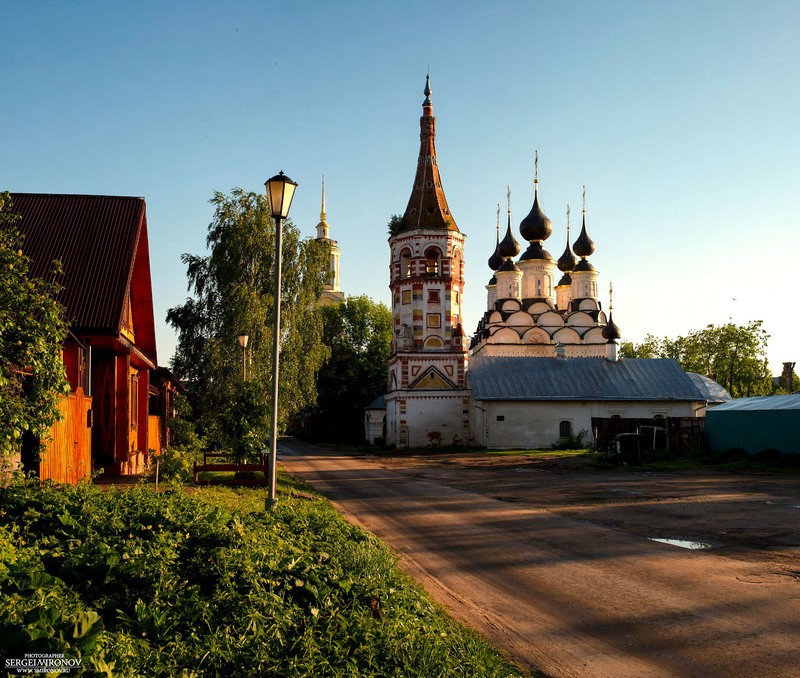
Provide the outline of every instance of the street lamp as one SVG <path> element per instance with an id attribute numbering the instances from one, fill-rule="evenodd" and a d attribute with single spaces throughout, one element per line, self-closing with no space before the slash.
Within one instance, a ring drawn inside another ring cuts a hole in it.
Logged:
<path id="1" fill-rule="evenodd" d="M 239 344 L 242 349 L 242 361 L 243 381 L 247 381 L 246 366 L 246 349 L 248 344 L 249 336 L 245 334 L 238 335 L 238 340 Z"/>
<path id="2" fill-rule="evenodd" d="M 282 172 L 267 180 L 265 184 L 271 215 L 275 222 L 276 230 L 274 298 L 274 329 L 272 421 L 271 430 L 269 464 L 269 493 L 268 504 L 271 508 L 277 502 L 276 493 L 277 437 L 278 415 L 279 371 L 279 354 L 281 291 L 282 235 L 282 222 L 288 215 L 289 210 L 297 184 L 290 179 Z"/>

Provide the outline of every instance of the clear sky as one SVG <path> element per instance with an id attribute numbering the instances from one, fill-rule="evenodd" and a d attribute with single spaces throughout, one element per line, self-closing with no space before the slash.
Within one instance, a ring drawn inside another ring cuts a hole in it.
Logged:
<path id="1" fill-rule="evenodd" d="M 798 190 L 800 183 L 800 2 L 786 1 L 473 2 L 147 2 L 0 0 L 3 30 L 0 45 L 0 189 L 27 192 L 133 195 L 146 197 L 160 364 L 168 364 L 176 339 L 164 320 L 167 309 L 186 299 L 186 277 L 180 254 L 204 252 L 212 192 L 237 187 L 262 192 L 264 180 L 282 169 L 299 184 L 290 216 L 311 237 L 319 219 L 321 175 L 326 177 L 328 222 L 342 249 L 341 285 L 348 295 L 365 294 L 389 304 L 387 219 L 405 209 L 415 172 L 424 77 L 430 67 L 440 169 L 449 206 L 461 231 L 466 233 L 465 329 L 471 334 L 486 306 L 487 259 L 494 248 L 496 208 L 510 185 L 515 229 L 532 202 L 533 154 L 539 149 L 540 202 L 555 228 L 545 247 L 557 258 L 564 249 L 566 204 L 579 226 L 582 185 L 586 185 L 589 233 L 598 246 L 591 260 L 600 272 L 605 307 L 609 280 L 614 283 L 614 317 L 625 339 L 638 341 L 648 333 L 675 336 L 711 323 L 765 321 L 772 372 L 779 373 L 782 360 L 800 360 L 797 302 Z"/>

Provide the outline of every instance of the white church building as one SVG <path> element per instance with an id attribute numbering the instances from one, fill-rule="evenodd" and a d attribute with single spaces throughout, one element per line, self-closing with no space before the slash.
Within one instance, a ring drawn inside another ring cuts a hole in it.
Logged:
<path id="1" fill-rule="evenodd" d="M 588 260 L 596 248 L 587 231 L 585 197 L 580 235 L 571 244 L 568 214 L 564 253 L 556 260 L 543 246 L 554 230 L 539 204 L 537 163 L 533 207 L 519 225 L 519 234 L 528 244 L 523 254 L 512 229 L 509 195 L 508 222 L 504 237 L 500 240 L 499 215 L 496 247 L 488 261 L 492 274 L 487 286 L 487 306 L 470 341 L 462 326 L 465 236 L 459 229 L 444 194 L 435 146 L 436 126 L 428 77 L 420 122 L 420 151 L 411 195 L 401 220 L 395 224 L 389 239 L 393 331 L 387 394 L 367 410 L 367 438 L 374 443 L 381 428 L 387 444 L 400 448 L 463 444 L 501 448 L 550 446 L 557 438 L 591 428 L 591 417 L 632 417 L 647 418 L 700 416 L 708 405 L 724 397 L 710 380 L 686 373 L 675 360 L 618 359 L 620 331 L 613 320 L 611 306 L 607 316 L 599 298 L 598 272 Z"/>

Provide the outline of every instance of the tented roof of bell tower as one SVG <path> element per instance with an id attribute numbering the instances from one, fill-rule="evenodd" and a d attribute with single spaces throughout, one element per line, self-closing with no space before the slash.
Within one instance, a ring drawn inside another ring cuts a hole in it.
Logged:
<path id="1" fill-rule="evenodd" d="M 450 212 L 441 182 L 435 146 L 435 119 L 430 98 L 430 78 L 428 74 L 424 93 L 426 97 L 423 103 L 423 113 L 420 119 L 420 149 L 416 174 L 411 194 L 398 232 L 421 229 L 446 230 L 460 232 Z"/>

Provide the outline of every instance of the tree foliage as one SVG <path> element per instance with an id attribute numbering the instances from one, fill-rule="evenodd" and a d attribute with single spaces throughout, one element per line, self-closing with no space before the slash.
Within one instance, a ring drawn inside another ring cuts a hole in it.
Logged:
<path id="1" fill-rule="evenodd" d="M 49 427 L 58 419 L 58 399 L 69 389 L 60 352 L 68 330 L 64 307 L 54 299 L 61 287 L 57 284 L 29 276 L 30 259 L 23 253 L 24 237 L 18 228 L 19 216 L 14 211 L 10 194 L 4 191 L 0 196 L 0 453 L 4 456 L 20 452 L 22 438 L 26 433 L 39 438 L 46 437 Z M 60 271 L 60 264 L 53 262 L 54 278 Z"/>
<path id="2" fill-rule="evenodd" d="M 404 227 L 403 216 L 395 214 L 391 216 L 387 225 L 387 229 L 390 236 L 397 235 Z"/>
<path id="3" fill-rule="evenodd" d="M 769 372 L 766 352 L 769 336 L 763 328 L 763 321 L 755 320 L 743 326 L 731 322 L 718 326 L 711 324 L 701 330 L 694 330 L 683 336 L 658 338 L 649 334 L 641 344 L 625 342 L 621 345 L 620 356 L 634 358 L 672 358 L 678 361 L 685 370 L 710 376 L 727 389 L 734 398 L 771 394 L 772 382 Z"/>
<path id="4" fill-rule="evenodd" d="M 378 396 L 386 392 L 386 383 L 391 341 L 391 313 L 385 305 L 375 302 L 366 296 L 350 297 L 342 303 L 321 308 L 324 341 L 332 353 L 320 370 L 317 379 L 318 403 L 313 420 L 314 432 L 342 440 L 361 441 L 364 437 L 364 408 Z"/>
<path id="5" fill-rule="evenodd" d="M 274 296 L 275 228 L 265 196 L 236 188 L 228 195 L 217 192 L 209 202 L 216 208 L 207 237 L 208 256 L 184 254 L 182 260 L 187 266 L 188 285 L 191 295 L 184 304 L 168 310 L 167 319 L 180 335 L 172 366 L 175 374 L 186 381 L 193 411 L 210 443 L 245 456 L 264 446 L 269 434 L 269 415 L 271 411 Z M 298 229 L 288 220 L 283 225 L 279 428 L 283 428 L 293 415 L 316 402 L 315 377 L 328 352 L 322 341 L 322 321 L 316 306 L 327 273 L 328 253 L 325 246 L 311 239 L 302 239 Z M 241 350 L 237 338 L 241 333 L 249 335 L 247 383 L 243 383 Z"/>

